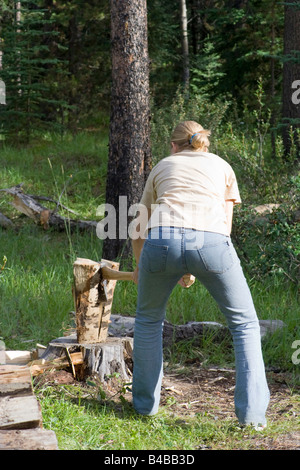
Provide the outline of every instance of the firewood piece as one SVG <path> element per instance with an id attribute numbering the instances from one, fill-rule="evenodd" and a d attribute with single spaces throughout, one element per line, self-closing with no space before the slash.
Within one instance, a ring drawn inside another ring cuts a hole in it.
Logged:
<path id="1" fill-rule="evenodd" d="M 77 342 L 76 332 L 74 334 L 57 338 L 50 341 L 47 347 L 44 351 L 40 358 L 46 361 L 50 361 L 57 358 L 61 357 L 65 355 L 65 348 L 72 349 L 75 353 L 75 349 L 80 349 L 80 345 Z"/>
<path id="2" fill-rule="evenodd" d="M 42 418 L 39 404 L 35 396 L 17 396 L 15 397 L 7 396 L 0 399 L 0 430 L 13 429 L 27 429 L 42 426 Z"/>
<path id="3" fill-rule="evenodd" d="M 0 397 L 16 395 L 28 395 L 32 393 L 32 384 L 30 370 L 28 367 L 20 366 L 6 365 L 4 366 L 0 366 Z"/>
<path id="4" fill-rule="evenodd" d="M 25 365 L 32 360 L 32 353 L 29 351 L 5 351 L 5 364 Z"/>
<path id="5" fill-rule="evenodd" d="M 73 267 L 74 279 L 74 287 L 73 291 L 74 297 L 76 316 L 77 343 L 84 344 L 100 343 L 105 341 L 107 337 L 113 297 L 116 281 L 112 280 L 108 281 L 106 287 L 107 297 L 107 301 L 103 301 L 103 297 L 100 284 L 101 280 L 101 264 L 103 263 L 112 269 L 118 270 L 120 264 L 101 259 L 101 263 L 87 259 L 79 258 L 75 262 Z"/>
<path id="6" fill-rule="evenodd" d="M 55 370 L 67 368 L 71 366 L 72 370 L 75 372 L 74 366 L 83 364 L 83 357 L 81 352 L 77 352 L 75 353 L 68 353 L 68 357 L 59 357 L 50 361 L 46 361 L 43 359 L 33 361 L 29 364 L 30 370 L 32 376 L 36 376 L 50 370 L 57 369 Z"/>
<path id="7" fill-rule="evenodd" d="M 0 450 L 58 450 L 58 445 L 56 436 L 53 431 L 39 428 L 34 429 L 18 430 L 10 430 L 0 431 Z"/>

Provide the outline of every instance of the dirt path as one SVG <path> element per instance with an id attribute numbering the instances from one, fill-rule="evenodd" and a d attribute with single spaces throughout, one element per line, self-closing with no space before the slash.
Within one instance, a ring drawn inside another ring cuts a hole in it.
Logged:
<path id="1" fill-rule="evenodd" d="M 161 406 L 167 406 L 169 411 L 173 413 L 179 419 L 192 418 L 198 413 L 217 420 L 227 420 L 237 424 L 234 408 L 235 371 L 221 368 L 202 369 L 192 364 L 185 374 L 179 371 L 166 372 L 163 381 L 161 400 Z M 300 387 L 291 391 L 288 374 L 282 373 L 268 372 L 268 379 L 271 395 L 270 403 L 267 415 L 268 423 L 268 431 L 254 434 L 247 445 L 247 449 L 280 450 L 300 450 Z M 57 371 L 45 376 L 45 380 L 48 385 L 73 384 L 80 385 L 80 382 L 76 382 L 71 373 L 64 371 Z M 120 392 L 120 385 L 117 381 L 114 385 L 113 381 L 105 390 L 106 399 L 119 402 Z M 130 392 L 126 393 L 121 394 L 130 402 L 132 397 Z M 276 432 L 270 432 L 272 423 L 276 423 Z M 221 444 L 215 446 L 214 449 L 222 448 Z M 43 380 L 40 376 L 40 386 Z"/>
<path id="2" fill-rule="evenodd" d="M 209 415 L 216 420 L 236 419 L 234 411 L 234 398 L 235 374 L 233 370 L 223 369 L 202 369 L 196 368 L 189 371 L 188 376 L 177 374 L 169 374 L 164 377 L 162 395 L 162 404 L 168 405 L 178 416 L 187 416 L 191 417 L 197 413 Z M 300 450 L 300 388 L 292 392 L 288 384 L 288 378 L 286 374 L 269 372 L 268 379 L 271 395 L 270 403 L 267 415 L 269 427 L 275 422 L 282 422 L 283 433 L 274 437 L 256 435 L 253 445 L 254 449 L 261 448 L 272 450 Z M 293 431 L 288 433 L 284 432 L 287 422 L 291 423 Z"/>

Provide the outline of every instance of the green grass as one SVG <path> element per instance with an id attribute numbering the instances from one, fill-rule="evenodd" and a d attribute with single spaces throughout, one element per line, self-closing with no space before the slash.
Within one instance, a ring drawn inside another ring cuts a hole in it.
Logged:
<path id="1" fill-rule="evenodd" d="M 208 421 L 205 425 L 201 419 L 186 421 L 183 426 L 182 420 L 172 418 L 166 413 L 162 413 L 153 418 L 146 418 L 137 415 L 127 407 L 122 406 L 118 407 L 111 404 L 102 404 L 94 400 L 85 399 L 80 402 L 73 389 L 69 394 L 67 388 L 58 393 L 51 387 L 43 396 L 43 406 L 47 419 L 47 428 L 54 428 L 61 448 L 73 450 L 87 450 L 92 449 L 113 450 L 190 449 L 194 449 L 210 436 L 219 432 Z"/>
<path id="2" fill-rule="evenodd" d="M 0 337 L 4 340 L 7 349 L 33 349 L 38 342 L 44 344 L 61 335 L 71 324 L 70 311 L 74 310 L 71 287 L 73 278 L 73 263 L 77 256 L 101 260 L 102 245 L 95 233 L 60 233 L 40 227 L 11 207 L 9 195 L 0 192 L 0 211 L 13 219 L 18 231 L 0 229 Z M 181 419 L 166 404 L 154 418 L 145 418 L 137 416 L 128 402 L 120 399 L 115 402 L 98 399 L 94 391 L 83 386 L 46 386 L 35 389 L 42 406 L 44 427 L 55 430 L 61 449 L 138 449 L 195 449 L 208 447 L 219 448 L 251 448 L 256 435 L 248 431 L 248 439 L 232 420 L 217 420 L 203 413 Z M 35 143 L 29 148 L 0 148 L 1 189 L 23 182 L 25 192 L 61 199 L 63 203 L 80 214 L 80 218 L 96 220 L 96 208 L 104 201 L 107 152 L 107 138 L 104 133 L 94 134 L 82 134 L 62 140 L 56 137 Z M 291 403 L 298 397 L 296 390 L 299 379 L 299 365 L 292 364 L 293 342 L 300 339 L 299 320 L 299 295 L 296 285 L 277 276 L 254 278 L 248 277 L 259 319 L 282 319 L 287 327 L 263 340 L 263 351 L 267 368 L 278 368 L 289 373 L 289 386 L 291 390 Z M 176 324 L 183 324 L 189 321 L 213 321 L 225 323 L 213 299 L 197 281 L 190 289 L 175 288 L 170 298 L 167 310 L 167 320 Z M 198 361 L 204 368 L 212 365 L 233 367 L 233 351 L 230 341 L 216 342 L 213 337 L 206 337 L 202 342 L 192 341 L 178 344 L 166 351 L 166 359 L 169 368 L 179 365 L 188 370 L 189 362 Z M 113 313 L 135 315 L 137 288 L 133 283 L 118 281 L 114 296 Z M 272 424 L 268 436 L 293 431 L 293 422 L 284 419 Z"/>
<path id="3" fill-rule="evenodd" d="M 270 449 L 275 440 L 279 442 L 291 433 L 299 433 L 299 424 L 295 415 L 299 409 L 299 396 L 295 393 L 291 393 L 289 397 L 284 397 L 272 406 L 272 410 L 267 429 L 261 433 L 249 427 L 242 430 L 235 419 L 215 414 L 212 409 L 208 412 L 199 412 L 181 415 L 174 412 L 172 405 L 175 399 L 171 398 L 159 411 L 157 415 L 150 417 L 144 417 L 135 413 L 129 401 L 120 398 L 113 401 L 105 398 L 102 393 L 100 398 L 95 390 L 88 387 L 54 385 L 48 386 L 36 387 L 36 394 L 42 406 L 43 420 L 43 426 L 55 432 L 60 450 L 160 450 L 173 451 L 206 449 L 221 450 L 259 450 Z M 277 413 L 276 419 L 272 421 L 272 414 Z M 215 409 L 222 407 L 221 402 Z"/>
<path id="4" fill-rule="evenodd" d="M 94 220 L 96 216 L 96 208 L 105 200 L 105 182 L 108 147 L 107 135 L 103 132 L 94 134 L 82 133 L 75 136 L 67 136 L 63 139 L 54 136 L 50 141 L 46 140 L 37 143 L 28 148 L 13 148 L 3 145 L 0 149 L 1 173 L 1 188 L 6 188 L 23 182 L 25 193 L 47 196 L 57 200 L 61 196 L 61 202 L 80 214 L 80 217 Z M 10 207 L 8 196 L 3 195 L 0 200 L 0 211 L 7 215 L 18 216 Z"/>

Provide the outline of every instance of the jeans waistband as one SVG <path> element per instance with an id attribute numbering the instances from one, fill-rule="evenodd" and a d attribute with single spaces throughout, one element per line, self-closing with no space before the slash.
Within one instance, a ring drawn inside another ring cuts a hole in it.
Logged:
<path id="1" fill-rule="evenodd" d="M 148 233 L 155 230 L 160 232 L 165 231 L 175 232 L 184 233 L 192 231 L 196 231 L 203 232 L 193 228 L 180 227 L 172 226 L 158 226 L 156 227 L 150 228 L 148 231 Z"/>

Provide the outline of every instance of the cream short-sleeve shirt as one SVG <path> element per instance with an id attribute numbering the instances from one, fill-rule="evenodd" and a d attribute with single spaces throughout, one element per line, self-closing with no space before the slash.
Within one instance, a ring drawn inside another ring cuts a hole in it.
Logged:
<path id="1" fill-rule="evenodd" d="M 215 154 L 206 152 L 183 151 L 163 159 L 152 169 L 146 183 L 140 204 L 151 210 L 151 217 L 146 228 L 147 229 L 159 226 L 169 226 L 189 228 L 199 230 L 215 232 L 228 235 L 227 223 L 225 209 L 225 200 L 232 200 L 236 204 L 241 202 L 239 191 L 234 171 L 227 162 Z"/>

